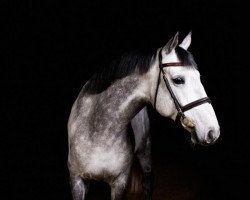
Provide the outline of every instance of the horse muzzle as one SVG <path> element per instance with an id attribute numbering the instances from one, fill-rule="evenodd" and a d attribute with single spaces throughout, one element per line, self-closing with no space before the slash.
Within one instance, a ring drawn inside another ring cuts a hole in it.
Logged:
<path id="1" fill-rule="evenodd" d="M 197 135 L 199 134 L 196 129 L 195 124 L 192 120 L 191 118 L 184 116 L 186 117 L 184 117 L 180 119 L 182 127 L 186 129 L 190 132 L 191 132 L 192 141 L 193 143 L 197 143 L 202 145 L 205 146 L 211 145 L 215 143 L 219 137 L 220 133 L 220 131 L 214 128 L 209 128 L 207 132 L 206 132 L 204 137 L 201 138 Z"/>

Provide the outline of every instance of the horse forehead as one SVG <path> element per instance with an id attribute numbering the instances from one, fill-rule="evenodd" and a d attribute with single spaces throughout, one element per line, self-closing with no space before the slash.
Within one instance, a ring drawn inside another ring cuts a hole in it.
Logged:
<path id="1" fill-rule="evenodd" d="M 168 67 L 168 72 L 169 72 L 171 76 L 176 76 L 178 75 L 187 76 L 194 80 L 199 80 L 200 74 L 198 70 L 192 67 L 185 66 L 182 66 L 178 67 Z"/>

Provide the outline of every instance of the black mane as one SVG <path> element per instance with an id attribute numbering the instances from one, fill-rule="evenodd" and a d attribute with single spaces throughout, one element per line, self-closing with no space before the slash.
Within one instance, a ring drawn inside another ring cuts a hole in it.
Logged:
<path id="1" fill-rule="evenodd" d="M 103 91 L 109 87 L 115 80 L 123 78 L 135 72 L 141 74 L 146 73 L 149 69 L 151 65 L 152 61 L 154 61 L 155 57 L 155 52 L 157 51 L 151 51 L 143 52 L 133 51 L 135 52 L 127 53 L 123 54 L 121 58 L 114 61 L 107 67 L 103 67 L 98 70 L 91 78 L 85 87 L 85 92 L 93 94 L 99 93 Z"/>
<path id="2" fill-rule="evenodd" d="M 90 79 L 85 87 L 85 92 L 92 94 L 100 93 L 109 87 L 115 80 L 123 78 L 135 72 L 141 74 L 146 73 L 149 69 L 152 63 L 155 59 L 156 55 L 155 56 L 156 51 L 149 51 L 145 52 L 133 51 L 135 52 L 127 53 L 123 54 L 121 58 L 114 61 L 107 67 L 101 67 Z M 191 53 L 178 46 L 175 48 L 177 55 L 181 62 L 186 66 L 197 67 L 197 66 Z"/>

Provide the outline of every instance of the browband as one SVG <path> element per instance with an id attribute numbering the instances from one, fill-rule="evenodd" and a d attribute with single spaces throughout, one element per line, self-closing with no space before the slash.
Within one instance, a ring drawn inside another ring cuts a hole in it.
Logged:
<path id="1" fill-rule="evenodd" d="M 169 63 L 162 63 L 161 66 L 162 68 L 167 67 L 175 67 L 184 66 L 184 64 L 182 63 L 176 62 L 173 62 Z"/>

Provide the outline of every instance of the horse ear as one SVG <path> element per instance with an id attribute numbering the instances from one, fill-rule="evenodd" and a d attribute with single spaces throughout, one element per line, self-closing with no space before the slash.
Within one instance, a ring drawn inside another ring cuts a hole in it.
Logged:
<path id="1" fill-rule="evenodd" d="M 171 38 L 168 42 L 163 48 L 163 50 L 166 54 L 170 53 L 173 49 L 175 49 L 178 44 L 178 39 L 179 33 L 177 32 L 174 37 Z"/>
<path id="2" fill-rule="evenodd" d="M 191 30 L 188 35 L 187 35 L 179 46 L 186 50 L 188 49 L 191 43 L 191 39 L 192 33 Z"/>

